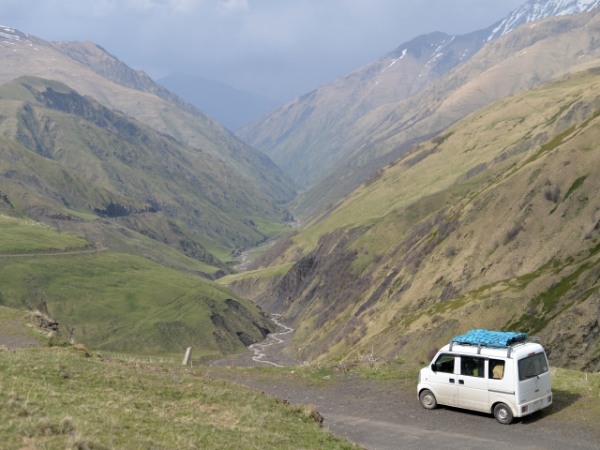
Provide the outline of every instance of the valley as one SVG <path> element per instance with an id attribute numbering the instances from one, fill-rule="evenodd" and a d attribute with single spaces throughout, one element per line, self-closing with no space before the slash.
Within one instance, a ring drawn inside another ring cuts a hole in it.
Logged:
<path id="1" fill-rule="evenodd" d="M 256 300 L 266 311 L 281 313 L 297 329 L 296 340 L 301 343 L 301 359 L 348 358 L 374 347 L 381 356 L 420 360 L 460 330 L 472 328 L 518 328 L 541 338 L 551 350 L 552 362 L 594 371 L 598 366 L 598 268 L 597 253 L 598 208 L 593 166 L 598 162 L 595 141 L 598 131 L 597 69 L 583 69 L 540 88 L 511 96 L 456 123 L 441 135 L 419 145 L 414 151 L 388 166 L 342 201 L 279 244 L 275 253 L 265 255 L 261 269 L 220 279 L 220 283 Z M 586 357 L 564 342 L 580 342 Z"/>
<path id="2" fill-rule="evenodd" d="M 292 100 L 233 133 L 190 102 L 197 78 L 182 80 L 182 98 L 94 43 L 45 40 L 7 26 L 0 26 L 0 417 L 0 440 L 13 448 L 384 448 L 406 447 L 497 448 L 499 442 L 518 448 L 593 448 L 598 439 L 600 340 L 600 0 L 528 0 L 501 21 L 462 36 L 437 31 L 410 39 L 375 61 Z M 422 410 L 414 394 L 418 370 L 452 337 L 477 328 L 520 331 L 541 342 L 547 352 L 554 384 L 553 406 L 511 428 L 510 439 L 489 416 L 448 409 Z M 242 119 L 244 95 L 211 87 L 205 88 L 214 109 L 231 106 L 224 99 L 235 96 Z M 183 368 L 180 355 L 192 346 L 193 365 Z"/>
<path id="3" fill-rule="evenodd" d="M 346 359 L 373 347 L 385 358 L 403 357 L 417 362 L 462 328 L 518 328 L 547 342 L 553 363 L 594 371 L 600 362 L 598 311 L 598 209 L 596 193 L 598 113 L 597 12 L 587 3 L 579 15 L 571 8 L 544 11 L 536 18 L 526 14 L 530 1 L 503 23 L 459 37 L 436 32 L 408 41 L 380 60 L 296 100 L 236 136 L 183 100 L 94 44 L 45 41 L 4 26 L 2 53 L 7 63 L 0 72 L 0 89 L 1 211 L 7 217 L 34 221 L 40 236 L 7 234 L 7 240 L 32 243 L 28 249 L 9 248 L 5 254 L 36 254 L 38 258 L 3 258 L 3 268 L 8 280 L 0 289 L 4 306 L 42 309 L 68 328 L 73 339 L 121 350 L 135 348 L 148 338 L 148 351 L 174 351 L 178 337 L 206 340 L 206 354 L 234 352 L 259 340 L 274 327 L 261 311 L 280 314 L 296 331 L 300 360 Z M 78 240 L 74 250 L 58 249 L 66 259 L 43 250 L 59 235 Z M 193 331 L 180 302 L 198 307 L 198 323 L 211 324 L 201 333 Z M 107 336 L 127 331 L 131 323 L 150 335 L 133 342 Z M 139 317 L 158 317 L 165 308 L 174 312 L 166 323 L 152 319 L 142 327 Z M 88 273 L 107 276 L 88 286 L 72 282 Z M 392 93 L 384 86 L 406 78 L 416 83 Z M 252 260 L 235 267 L 236 258 L 263 244 Z M 88 306 L 105 304 L 98 319 L 85 318 Z M 340 143 L 340 153 L 328 151 L 330 138 Z M 114 312 L 111 326 L 101 326 L 111 307 Z M 262 125 L 274 134 L 261 141 Z M 165 288 L 178 278 L 181 289 Z M 576 342 L 576 355 L 563 342 Z M 242 316 L 232 302 L 245 305 Z M 315 120 L 321 130 L 305 128 Z M 61 275 L 47 276 L 51 266 Z M 536 64 L 523 64 L 524 54 Z M 296 196 L 295 182 L 304 190 Z"/>

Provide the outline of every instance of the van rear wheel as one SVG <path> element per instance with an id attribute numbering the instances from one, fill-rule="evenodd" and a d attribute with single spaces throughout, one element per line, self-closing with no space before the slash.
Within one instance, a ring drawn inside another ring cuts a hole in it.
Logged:
<path id="1" fill-rule="evenodd" d="M 437 406 L 437 401 L 434 394 L 430 391 L 430 390 L 426 389 L 419 394 L 419 400 L 423 408 L 430 410 L 435 409 Z"/>
<path id="2" fill-rule="evenodd" d="M 506 404 L 500 403 L 494 407 L 493 413 L 496 420 L 500 423 L 505 425 L 510 424 L 513 420 L 513 415 L 509 407 Z"/>

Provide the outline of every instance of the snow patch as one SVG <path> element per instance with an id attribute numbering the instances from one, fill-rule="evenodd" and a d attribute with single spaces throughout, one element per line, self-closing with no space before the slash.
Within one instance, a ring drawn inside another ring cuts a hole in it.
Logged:
<path id="1" fill-rule="evenodd" d="M 18 35 L 9 33 L 4 29 L 5 31 L 0 31 L 0 38 L 3 38 L 9 41 L 20 41 L 20 37 Z"/>
<path id="2" fill-rule="evenodd" d="M 538 21 L 550 17 L 554 17 L 578 14 L 591 11 L 600 7 L 600 0 L 530 0 L 501 21 L 497 27 L 493 29 L 487 40 L 488 41 L 507 34 L 511 32 L 516 28 L 521 25 Z"/>
<path id="3" fill-rule="evenodd" d="M 393 58 L 390 64 L 381 71 L 382 73 L 384 72 L 388 69 L 394 66 L 397 62 L 401 60 L 405 57 L 407 53 L 407 49 L 404 49 L 401 54 L 398 58 Z"/>

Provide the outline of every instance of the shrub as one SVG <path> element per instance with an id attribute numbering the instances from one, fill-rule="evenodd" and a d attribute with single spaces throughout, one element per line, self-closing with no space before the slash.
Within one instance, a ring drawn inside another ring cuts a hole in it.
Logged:
<path id="1" fill-rule="evenodd" d="M 560 200 L 560 195 L 561 191 L 559 186 L 555 186 L 554 188 L 547 188 L 544 192 L 544 197 L 549 201 L 556 203 Z"/>
<path id="2" fill-rule="evenodd" d="M 445 249 L 444 254 L 447 258 L 450 258 L 456 256 L 458 253 L 458 248 L 455 246 L 450 246 Z"/>
<path id="3" fill-rule="evenodd" d="M 504 241 L 504 245 L 508 244 L 510 242 L 515 239 L 518 234 L 523 230 L 523 226 L 520 224 L 516 224 L 506 233 Z"/>

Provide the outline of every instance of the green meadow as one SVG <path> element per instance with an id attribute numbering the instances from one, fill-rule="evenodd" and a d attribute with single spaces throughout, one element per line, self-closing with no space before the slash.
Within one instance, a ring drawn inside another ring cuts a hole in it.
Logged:
<path id="1" fill-rule="evenodd" d="M 153 448 L 170 449 L 215 448 L 271 449 L 294 448 L 348 449 L 356 447 L 332 435 L 319 425 L 303 407 L 289 404 L 256 391 L 214 380 L 203 370 L 187 370 L 174 363 L 153 364 L 130 358 L 114 358 L 71 349 L 55 347 L 13 351 L 0 351 L 0 438 L 3 448 L 87 449 L 126 448 L 130 449 Z"/>

